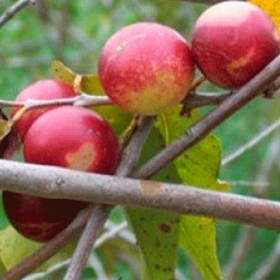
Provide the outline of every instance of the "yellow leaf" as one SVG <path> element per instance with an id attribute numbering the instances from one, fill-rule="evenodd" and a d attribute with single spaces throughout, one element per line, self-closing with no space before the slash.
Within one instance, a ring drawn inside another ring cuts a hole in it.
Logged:
<path id="1" fill-rule="evenodd" d="M 42 245 L 41 243 L 38 243 L 28 239 L 19 234 L 10 224 L 6 228 L 0 231 L 0 273 L 3 265 L 7 270 L 9 270 L 24 259 L 31 254 L 37 251 Z M 36 271 L 43 271 L 57 263 L 67 259 L 72 256 L 74 250 L 77 244 L 77 239 L 73 239 L 68 245 L 61 250 L 45 263 L 43 265 L 36 269 Z"/>
<path id="2" fill-rule="evenodd" d="M 280 32 L 280 1 L 278 0 L 250 0 L 251 3 L 254 4 L 259 7 L 265 12 L 269 15 L 269 16 L 274 22 L 279 32 Z"/>
<path id="3" fill-rule="evenodd" d="M 90 94 L 100 94 L 104 92 L 104 91 L 100 83 L 97 75 L 83 75 L 82 78 L 81 83 L 81 87 L 82 91 L 87 93 Z"/>
<path id="4" fill-rule="evenodd" d="M 56 60 L 52 62 L 52 65 L 51 65 L 54 78 L 59 81 L 72 85 L 74 81 L 76 74 L 69 68 L 60 61 Z"/>
<path id="5" fill-rule="evenodd" d="M 12 125 L 11 122 L 6 120 L 0 119 L 0 141 L 6 136 L 8 135 L 11 130 Z"/>
<path id="6" fill-rule="evenodd" d="M 84 92 L 90 94 L 99 94 L 103 93 L 103 89 L 100 83 L 97 75 L 93 74 L 88 74 L 84 75 L 76 73 L 68 67 L 67 67 L 63 62 L 56 60 L 52 62 L 52 67 L 53 77 L 57 80 L 71 85 L 74 87 L 76 91 L 80 92 Z"/>

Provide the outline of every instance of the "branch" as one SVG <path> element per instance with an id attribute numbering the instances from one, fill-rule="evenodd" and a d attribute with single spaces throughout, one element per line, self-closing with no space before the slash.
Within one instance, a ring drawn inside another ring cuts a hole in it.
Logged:
<path id="1" fill-rule="evenodd" d="M 135 244 L 134 236 L 133 236 L 127 228 L 128 224 L 127 221 L 123 221 L 122 223 L 118 225 L 112 224 L 109 228 L 105 226 L 105 227 L 107 231 L 103 233 L 102 234 L 96 241 L 94 247 L 96 249 L 103 245 L 105 243 L 109 240 L 117 236 L 119 236 L 127 241 L 127 238 L 132 239 L 129 235 L 129 238 L 127 235 L 128 231 L 130 236 L 131 234 L 132 235 L 133 243 L 130 239 L 131 244 Z M 51 277 L 53 273 L 54 275 L 58 271 L 69 266 L 71 259 L 69 258 L 53 265 L 50 267 L 45 271 L 37 273 L 34 273 L 24 278 L 24 280 L 29 280 L 46 279 L 46 277 L 52 278 Z"/>
<path id="2" fill-rule="evenodd" d="M 245 85 L 218 105 L 211 111 L 194 124 L 187 129 L 183 135 L 145 164 L 137 171 L 133 175 L 133 177 L 140 178 L 150 178 L 168 163 L 184 152 L 184 151 L 197 143 L 207 136 L 210 132 L 228 118 L 263 91 L 263 89 L 267 89 L 280 74 L 280 54 L 270 63 L 264 69 Z"/>
<path id="3" fill-rule="evenodd" d="M 0 100 L 0 107 L 24 107 L 29 110 L 34 108 L 37 107 L 49 106 L 58 105 L 64 105 L 85 106 L 107 105 L 112 105 L 112 103 L 110 99 L 106 96 L 99 96 L 91 95 L 84 93 L 81 94 L 76 96 L 72 98 L 50 99 L 52 100 L 39 100 L 29 99 L 25 101 L 16 101 Z"/>
<path id="4" fill-rule="evenodd" d="M 253 240 L 253 236 L 255 232 L 256 229 L 252 227 L 248 226 L 243 226 L 245 227 L 242 227 L 238 237 L 236 241 L 235 242 L 232 252 L 229 258 L 229 262 L 226 266 L 224 275 L 224 279 L 230 280 L 234 280 L 236 277 L 238 270 L 242 265 L 246 256 L 246 255 L 251 247 Z"/>
<path id="5" fill-rule="evenodd" d="M 259 265 L 257 271 L 251 276 L 250 276 L 249 280 L 260 280 L 267 279 L 268 275 L 272 272 L 274 268 L 278 266 L 280 257 L 280 238 L 279 236 L 272 251 L 268 257 L 263 263 Z"/>
<path id="6" fill-rule="evenodd" d="M 94 207 L 89 217 L 84 231 L 80 238 L 77 248 L 74 253 L 72 257 L 71 261 L 66 274 L 64 278 L 65 280 L 76 279 L 80 279 L 83 270 L 91 251 L 93 243 L 96 239 L 98 233 L 104 225 L 106 221 L 111 208 L 105 205 L 99 205 Z"/>
<path id="7" fill-rule="evenodd" d="M 137 129 L 132 137 L 130 142 L 125 149 L 123 153 L 123 157 L 121 162 L 118 168 L 117 173 L 119 173 L 119 176 L 124 175 L 131 170 L 132 166 L 138 158 L 140 154 L 142 145 L 143 145 L 148 134 L 152 126 L 154 121 L 154 117 L 149 117 L 145 118 L 140 118 Z M 28 258 L 28 263 L 24 260 L 15 267 L 11 269 L 8 273 L 11 275 L 25 275 L 33 270 L 42 263 L 49 259 L 49 258 L 58 251 L 52 251 L 54 245 L 59 251 L 64 245 L 64 241 L 58 235 L 49 243 L 43 246 L 44 250 L 40 253 L 41 249 L 33 254 Z M 95 227 L 99 224 L 106 221 L 107 215 L 99 215 L 95 220 L 96 224 L 92 224 L 91 230 L 96 231 Z M 79 256 L 78 261 L 75 260 L 74 265 L 82 266 L 86 258 L 82 257 L 80 260 L 80 250 L 78 247 L 77 252 Z M 93 238 L 89 243 L 87 249 L 92 249 L 90 243 L 93 244 L 95 240 Z M 69 240 L 70 238 L 67 234 L 63 235 L 64 230 L 61 234 L 67 239 Z M 88 217 L 91 214 L 92 208 L 87 210 Z M 108 210 L 105 206 L 103 209 L 105 211 L 109 211 L 111 206 L 108 206 Z M 99 213 L 97 208 L 95 213 Z M 57 243 L 61 244 L 61 247 L 57 245 Z M 79 226 L 84 226 L 85 220 L 84 223 Z M 60 183 L 59 179 L 56 183 Z M 86 237 L 88 234 L 87 230 Z"/>
<path id="8" fill-rule="evenodd" d="M 7 22 L 12 18 L 14 17 L 16 13 L 17 13 L 21 10 L 26 6 L 30 4 L 34 5 L 35 4 L 35 0 L 20 0 L 17 2 L 5 11 L 0 17 L 0 28 Z"/>
<path id="9" fill-rule="evenodd" d="M 279 129 L 280 125 L 280 118 L 256 136 L 254 137 L 247 143 L 241 147 L 233 153 L 223 159 L 221 165 L 224 166 L 230 163 L 235 160 L 241 156 L 247 151 L 251 149 L 263 140 L 272 133 L 278 129 Z"/>
<path id="10" fill-rule="evenodd" d="M 0 100 L 0 107 L 24 107 L 29 110 L 36 107 L 40 107 L 58 105 L 64 105 L 85 106 L 85 107 L 101 105 L 114 105 L 112 101 L 105 95 L 93 95 L 85 93 L 82 93 L 72 98 L 66 98 L 46 100 L 38 100 L 30 99 L 23 101 L 18 101 Z M 207 93 L 201 92 L 191 91 L 182 102 L 183 106 L 181 115 L 188 115 L 191 110 L 204 106 L 217 105 L 224 101 L 228 97 L 233 94 L 233 92 L 215 93 Z M 280 87 L 280 78 L 279 78 L 265 90 L 260 93 L 266 97 L 271 98 L 277 89 L 278 90 Z"/>
<path id="11" fill-rule="evenodd" d="M 89 255 L 91 251 L 97 236 L 98 231 L 102 228 L 107 218 L 112 206 L 106 205 L 98 205 L 92 212 L 85 229 L 81 237 L 77 247 L 75 251 L 68 269 L 64 279 L 73 280 L 80 279 L 81 274 L 83 269 L 86 264 Z M 116 172 L 116 176 L 128 176 L 135 164 L 138 160 L 143 146 L 148 136 L 154 122 L 155 118 L 153 117 L 141 117 L 139 120 L 138 125 L 130 141 L 123 151 L 121 161 Z"/>
<path id="12" fill-rule="evenodd" d="M 220 93 L 202 93 L 198 92 L 194 91 L 196 92 L 190 92 L 185 98 L 183 102 L 183 108 L 181 114 L 181 115 L 186 116 L 192 111 L 190 110 L 200 107 L 210 105 L 215 105 L 219 104 L 224 100 L 230 95 L 232 94 L 232 92 Z"/>
<path id="13" fill-rule="evenodd" d="M 131 179 L 116 176 L 102 175 L 70 170 L 62 168 L 49 166 L 45 166 L 0 160 L 0 168 L 2 172 L 0 179 L 0 185 L 6 190 L 40 196 L 50 198 L 58 198 L 73 199 L 95 203 L 116 205 L 117 204 L 150 208 L 182 214 L 188 214 L 206 216 L 238 222 L 280 231 L 280 203 L 267 200 L 220 192 L 201 189 L 195 187 Z"/>
<path id="14" fill-rule="evenodd" d="M 31 271 L 35 269 L 41 265 L 51 257 L 63 248 L 73 237 L 75 235 L 79 233 L 85 224 L 88 218 L 88 211 L 84 211 L 77 216 L 77 217 L 64 231 L 59 234 L 53 239 L 46 244 L 44 244 L 41 248 L 31 255 L 23 260 L 23 261 L 2 275 L 1 274 L 0 280 L 11 280 L 20 279 L 26 275 Z"/>
<path id="15" fill-rule="evenodd" d="M 234 245 L 233 246 L 234 250 L 233 250 L 228 263 L 225 270 L 225 279 L 231 280 L 235 279 L 238 272 L 246 256 L 250 250 L 253 243 L 254 237 L 257 233 L 256 228 L 244 226 L 241 228 L 241 232 Z M 258 174 L 256 181 L 256 183 L 262 183 L 260 184 L 254 184 L 252 189 L 254 196 L 265 198 L 267 194 L 270 186 L 270 184 L 263 184 L 263 182 L 269 182 L 273 168 L 273 166 L 278 157 L 280 147 L 279 140 L 279 135 L 276 135 L 274 141 L 270 145 L 269 149 L 266 153 L 262 168 L 257 172 Z M 266 260 L 262 261 L 265 265 Z M 256 276 L 252 279 L 258 279 Z M 270 260 L 270 257 L 266 258 Z M 253 272 L 252 275 L 256 275 Z M 260 279 L 264 279 L 264 277 Z"/>

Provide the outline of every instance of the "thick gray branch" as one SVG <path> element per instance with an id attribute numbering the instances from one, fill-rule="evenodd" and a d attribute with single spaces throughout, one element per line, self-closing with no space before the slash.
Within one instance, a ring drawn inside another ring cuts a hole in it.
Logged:
<path id="1" fill-rule="evenodd" d="M 255 226 L 264 227 L 280 231 L 280 203 L 267 200 L 248 197 L 215 191 L 205 190 L 187 186 L 123 178 L 115 176 L 92 174 L 55 167 L 26 164 L 4 160 L 0 160 L 0 168 L 1 172 L 0 183 L 3 189 L 18 192 L 50 198 L 62 198 L 89 201 L 94 203 L 113 204 L 119 204 L 144 207 L 184 214 L 202 215 L 242 223 L 250 224 Z"/>

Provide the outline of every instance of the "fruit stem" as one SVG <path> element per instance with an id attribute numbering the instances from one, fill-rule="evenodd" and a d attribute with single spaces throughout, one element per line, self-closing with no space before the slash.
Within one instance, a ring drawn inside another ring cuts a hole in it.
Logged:
<path id="1" fill-rule="evenodd" d="M 29 109 L 25 106 L 23 106 L 23 107 L 19 109 L 11 119 L 10 121 L 12 125 L 22 117 L 28 110 Z"/>
<path id="2" fill-rule="evenodd" d="M 127 145 L 131 138 L 138 126 L 138 122 L 140 117 L 139 115 L 134 115 L 129 125 L 128 126 L 125 130 L 120 137 L 119 142 L 120 140 L 120 144 L 122 148 L 122 149 Z"/>

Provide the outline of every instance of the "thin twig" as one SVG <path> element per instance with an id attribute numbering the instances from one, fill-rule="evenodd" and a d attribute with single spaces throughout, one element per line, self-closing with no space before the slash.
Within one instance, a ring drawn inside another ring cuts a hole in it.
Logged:
<path id="1" fill-rule="evenodd" d="M 112 105 L 112 101 L 106 96 L 99 96 L 91 95 L 84 93 L 81 94 L 71 98 L 52 99 L 50 100 L 38 100 L 30 99 L 23 101 L 18 101 L 0 100 L 0 107 L 24 107 L 29 110 L 39 107 L 58 105 L 66 105 L 83 106 Z"/>
<path id="2" fill-rule="evenodd" d="M 244 187 L 261 188 L 268 187 L 272 184 L 270 182 L 266 181 L 227 181 L 228 184 L 232 187 Z"/>
<path id="3" fill-rule="evenodd" d="M 88 211 L 84 210 L 86 211 L 81 212 L 77 217 L 67 228 L 46 244 L 41 247 L 41 248 L 25 259 L 20 263 L 2 275 L 1 274 L 0 280 L 13 280 L 20 279 L 41 265 L 60 250 L 62 248 L 77 234 L 79 233 L 85 224 L 89 216 Z"/>
<path id="4" fill-rule="evenodd" d="M 29 99 L 24 101 L 20 101 L 0 100 L 0 107 L 24 107 L 28 109 L 33 109 L 37 107 L 51 106 L 56 105 L 65 105 L 86 106 L 109 105 L 113 105 L 113 102 L 105 95 L 91 95 L 86 93 L 82 93 L 72 98 L 66 98 L 46 100 L 39 100 Z M 228 97 L 234 93 L 230 92 L 220 93 L 191 92 L 185 99 L 183 104 L 184 108 L 181 114 L 184 115 L 194 109 L 204 106 L 217 105 L 224 101 Z M 271 98 L 274 92 L 280 88 L 280 78 L 277 78 L 273 84 L 261 93 L 265 97 L 269 96 Z"/>
<path id="5" fill-rule="evenodd" d="M 229 96 L 234 94 L 234 91 L 215 93 L 208 93 L 196 91 L 193 91 L 188 94 L 182 103 L 183 103 L 183 108 L 181 114 L 183 116 L 188 116 L 189 114 L 193 109 L 205 106 L 213 105 L 217 105 L 224 101 Z M 276 91 L 280 88 L 280 78 L 277 78 L 269 87 L 262 91 L 259 95 L 265 98 L 267 98 L 271 99 L 274 95 Z"/>
<path id="6" fill-rule="evenodd" d="M 128 223 L 126 220 L 124 221 L 118 225 L 115 225 L 106 232 L 105 232 L 97 239 L 95 243 L 94 248 L 98 248 L 105 243 L 110 239 L 114 238 L 116 236 L 121 235 L 122 237 L 122 233 L 126 230 L 128 231 L 127 226 L 128 228 Z M 126 241 L 132 242 L 136 242 L 135 241 L 133 237 L 133 241 L 131 237 L 132 236 L 134 237 L 133 234 L 129 235 L 129 238 L 128 239 L 126 235 Z"/>
<path id="7" fill-rule="evenodd" d="M 65 0 L 65 1 L 61 3 L 60 14 L 56 30 L 57 36 L 56 35 L 56 40 L 54 43 L 55 49 L 58 51 L 56 52 L 61 54 L 61 51 L 65 45 L 67 41 L 71 20 L 70 16 L 71 14 L 71 7 L 72 1 L 70 0 Z M 55 57 L 59 57 L 61 56 L 57 56 Z"/>
<path id="8" fill-rule="evenodd" d="M 64 278 L 66 280 L 76 280 L 80 279 L 81 274 L 86 263 L 95 241 L 98 232 L 104 224 L 112 207 L 108 205 L 101 205 L 97 207 L 96 211 L 93 211 L 91 215 L 84 231 L 81 237 L 77 247 L 74 253 L 66 274 Z M 116 176 L 127 176 L 133 168 L 139 157 L 143 146 L 149 134 L 151 128 L 154 122 L 154 117 L 142 117 L 139 121 L 138 126 L 133 135 L 130 141 L 124 150 L 122 155 L 122 159 L 120 163 L 116 172 Z"/>
<path id="9" fill-rule="evenodd" d="M 223 159 L 221 165 L 224 166 L 225 166 L 230 163 L 237 159 L 241 156 L 247 151 L 251 149 L 261 142 L 262 141 L 268 136 L 272 133 L 279 129 L 280 125 L 280 118 L 260 133 L 254 137 L 247 143 L 241 147 L 233 153 Z"/>
<path id="10" fill-rule="evenodd" d="M 107 220 L 108 214 L 111 208 L 105 205 L 98 205 L 94 207 L 88 220 L 85 229 L 82 234 L 79 241 L 78 245 L 73 255 L 69 266 L 66 274 L 64 278 L 66 280 L 75 279 L 79 279 L 86 264 L 91 251 L 92 246 L 96 238 L 99 231 L 103 226 Z"/>
<path id="11" fill-rule="evenodd" d="M 101 235 L 96 241 L 94 247 L 95 249 L 100 247 L 101 246 L 109 240 L 119 235 L 122 236 L 122 232 L 127 229 L 128 224 L 127 221 L 123 221 L 120 225 L 115 225 L 106 232 Z M 60 262 L 48 268 L 45 272 L 35 273 L 24 278 L 24 280 L 29 280 L 46 279 L 46 277 L 50 276 L 60 270 L 69 266 L 71 260 L 70 258 L 68 259 Z"/>
<path id="12" fill-rule="evenodd" d="M 149 178 L 162 169 L 165 165 L 173 160 L 187 149 L 194 145 L 203 139 L 215 128 L 237 111 L 242 107 L 261 93 L 264 88 L 267 89 L 270 84 L 280 75 L 280 55 L 279 55 L 257 75 L 240 89 L 226 99 L 198 121 L 187 129 L 184 134 L 159 153 L 153 158 L 142 166 L 139 170 L 135 172 L 134 177 L 141 178 Z"/>
<path id="13" fill-rule="evenodd" d="M 267 153 L 266 153 L 263 165 L 259 172 L 257 172 L 257 179 L 255 179 L 259 182 L 263 182 L 265 181 L 270 182 L 273 176 L 275 169 L 273 168 L 277 163 L 279 156 L 278 157 L 280 150 L 280 144 L 279 139 L 280 135 L 279 130 L 278 130 L 273 140 L 268 149 Z M 269 186 L 263 186 L 259 185 L 254 187 L 254 191 L 253 193 L 255 196 L 265 198 L 268 194 Z"/>
<path id="14" fill-rule="evenodd" d="M 243 226 L 239 235 L 236 241 L 235 242 L 232 253 L 229 259 L 230 260 L 228 264 L 226 266 L 224 275 L 224 279 L 231 280 L 232 280 L 236 279 L 237 271 L 244 262 L 246 255 L 250 248 L 253 241 L 253 236 L 256 231 L 256 228 L 249 226 Z"/>
<path id="15" fill-rule="evenodd" d="M 183 108 L 181 114 L 183 116 L 188 116 L 193 109 L 205 106 L 221 104 L 220 103 L 233 93 L 229 92 L 225 93 L 209 93 L 191 92 L 193 93 L 188 94 L 184 100 L 183 104 Z"/>
<path id="16" fill-rule="evenodd" d="M 274 168 L 273 167 L 277 161 L 280 149 L 279 136 L 279 131 L 275 136 L 275 138 L 271 144 L 267 153 L 264 161 L 263 166 L 260 172 L 258 172 L 258 181 L 264 180 L 269 181 L 273 175 Z M 252 275 L 250 279 L 257 279 L 255 280 L 265 279 L 278 263 L 280 256 L 279 250 L 280 244 L 280 239 L 278 239 L 275 244 L 273 250 L 263 261 L 262 265 L 260 265 Z M 253 193 L 259 197 L 267 197 L 269 188 L 264 186 L 256 186 Z M 257 229 L 252 230 L 252 235 Z"/>
<path id="17" fill-rule="evenodd" d="M 33 4 L 31 5 L 35 4 L 35 0 L 20 0 L 6 10 L 0 17 L 0 28 L 11 19 L 15 16 L 16 12 L 17 13 L 21 10 L 28 5 Z"/>
<path id="18" fill-rule="evenodd" d="M 235 246 L 232 247 L 236 249 L 234 249 L 225 270 L 225 279 L 232 280 L 230 279 L 235 279 L 238 272 L 245 258 L 253 243 L 253 239 L 256 232 L 256 228 L 244 226 L 241 230 L 239 237 L 235 242 Z M 266 197 L 267 191 L 271 184 L 263 184 L 264 181 L 268 182 L 271 180 L 269 179 L 271 172 L 272 168 L 276 158 L 279 153 L 280 145 L 278 139 L 279 135 L 276 135 L 275 140 L 271 144 L 266 154 L 266 157 L 264 161 L 263 166 L 257 177 L 256 182 L 253 186 L 252 190 L 254 195 L 262 198 Z M 262 184 L 256 184 L 260 182 Z"/>
<path id="19" fill-rule="evenodd" d="M 68 259 L 63 261 L 62 261 L 48 268 L 46 271 L 32 274 L 25 277 L 21 280 L 32 280 L 45 279 L 49 279 L 46 277 L 50 276 L 60 270 L 63 269 L 69 265 L 70 261 L 70 259 Z"/>
<path id="20" fill-rule="evenodd" d="M 278 237 L 278 238 L 273 249 L 266 260 L 262 263 L 264 264 L 259 265 L 257 270 L 253 275 L 252 274 L 248 280 L 260 280 L 267 279 L 268 276 L 274 268 L 278 265 L 279 265 L 280 255 L 280 237 Z"/>

